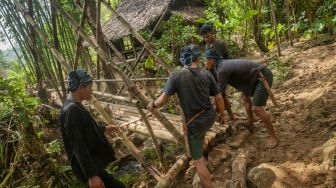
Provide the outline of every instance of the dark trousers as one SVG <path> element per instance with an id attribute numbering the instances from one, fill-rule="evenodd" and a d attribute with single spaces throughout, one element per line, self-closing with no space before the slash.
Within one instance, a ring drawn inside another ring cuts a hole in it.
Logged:
<path id="1" fill-rule="evenodd" d="M 121 182 L 113 177 L 112 175 L 108 173 L 105 170 L 98 174 L 98 175 L 102 180 L 104 182 L 105 188 L 123 188 L 125 187 L 122 182 Z"/>

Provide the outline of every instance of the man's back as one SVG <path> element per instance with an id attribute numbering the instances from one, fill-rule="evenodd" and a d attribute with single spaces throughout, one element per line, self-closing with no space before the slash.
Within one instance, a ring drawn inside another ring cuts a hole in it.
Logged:
<path id="1" fill-rule="evenodd" d="M 217 70 L 217 76 L 219 88 L 220 91 L 225 91 L 227 84 L 229 84 L 243 93 L 248 96 L 252 96 L 253 88 L 258 76 L 258 72 L 263 68 L 266 66 L 264 65 L 258 64 L 248 60 L 235 59 L 231 59 L 229 60 L 224 60 L 219 63 Z"/>
<path id="2" fill-rule="evenodd" d="M 209 96 L 213 96 L 219 93 L 216 83 L 211 73 L 201 68 L 189 68 L 185 67 L 180 70 L 172 74 L 166 84 L 163 90 L 166 94 L 173 95 L 176 91 L 180 100 L 181 106 L 187 118 L 193 116 L 199 112 L 205 109 L 210 109 L 212 106 L 209 99 Z"/>

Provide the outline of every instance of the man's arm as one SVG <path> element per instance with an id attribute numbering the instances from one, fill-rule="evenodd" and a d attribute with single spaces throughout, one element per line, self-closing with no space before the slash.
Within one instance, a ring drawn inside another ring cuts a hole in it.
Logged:
<path id="1" fill-rule="evenodd" d="M 226 111 L 228 112 L 229 117 L 231 121 L 235 120 L 234 115 L 231 108 L 231 104 L 228 98 L 223 91 L 222 95 L 224 102 Z"/>
<path id="2" fill-rule="evenodd" d="M 147 107 L 149 109 L 147 110 L 153 111 L 154 108 L 158 108 L 162 106 L 167 103 L 170 96 L 171 95 L 169 95 L 164 92 L 163 92 L 160 97 L 153 101 L 154 102 L 149 103 Z"/>
<path id="3" fill-rule="evenodd" d="M 222 122 L 223 123 L 225 124 L 226 123 L 226 119 L 224 111 L 224 105 L 225 103 L 222 97 L 221 93 L 219 93 L 214 97 L 215 101 L 216 109 L 217 109 L 220 115 Z"/>

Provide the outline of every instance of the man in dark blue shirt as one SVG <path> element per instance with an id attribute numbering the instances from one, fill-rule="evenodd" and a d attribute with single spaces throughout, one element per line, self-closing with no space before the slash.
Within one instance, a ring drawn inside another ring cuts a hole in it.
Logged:
<path id="1" fill-rule="evenodd" d="M 203 154 L 203 146 L 204 136 L 214 123 L 216 118 L 216 113 L 210 101 L 209 96 L 214 96 L 216 105 L 223 122 L 225 121 L 224 108 L 224 102 L 215 82 L 214 78 L 210 72 L 198 66 L 200 51 L 195 45 L 185 46 L 181 51 L 180 59 L 184 67 L 177 71 L 171 74 L 163 89 L 163 93 L 159 98 L 148 105 L 148 110 L 153 110 L 153 108 L 160 107 L 166 103 L 171 95 L 177 93 L 182 108 L 186 118 L 188 133 L 189 142 L 192 158 L 197 170 L 197 172 L 205 188 L 209 188 L 213 187 L 210 174 L 205 164 Z"/>
<path id="2" fill-rule="evenodd" d="M 263 84 L 259 79 L 259 72 L 261 72 L 265 77 L 269 85 L 271 86 L 273 82 L 273 75 L 271 71 L 264 65 L 258 64 L 248 60 L 233 59 L 227 60 L 223 60 L 220 54 L 219 54 L 213 49 L 208 49 L 205 54 L 206 58 L 206 67 L 210 70 L 216 68 L 218 82 L 218 86 L 219 90 L 225 94 L 225 91 L 228 84 L 244 94 L 245 109 L 247 113 L 249 126 L 252 127 L 253 125 L 253 111 L 260 119 L 264 125 L 267 129 L 270 137 L 267 141 L 267 146 L 271 148 L 275 147 L 279 141 L 275 133 L 271 120 L 270 116 L 263 108 L 266 104 L 268 97 L 268 93 Z M 253 101 L 251 101 L 251 97 L 253 97 Z"/>

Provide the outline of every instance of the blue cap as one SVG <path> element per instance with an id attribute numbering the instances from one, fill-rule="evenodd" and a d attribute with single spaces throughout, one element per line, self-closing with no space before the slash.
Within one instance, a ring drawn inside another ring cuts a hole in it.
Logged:
<path id="1" fill-rule="evenodd" d="M 212 32 L 213 30 L 213 26 L 209 24 L 203 24 L 200 30 L 200 34 L 203 35 L 207 34 L 208 32 Z"/>
<path id="2" fill-rule="evenodd" d="M 181 49 L 180 54 L 180 60 L 183 65 L 190 65 L 192 63 L 193 59 L 194 59 L 200 56 L 200 52 L 201 53 L 199 48 L 198 47 L 198 46 L 192 44 L 187 46 L 186 46 Z"/>
<path id="3" fill-rule="evenodd" d="M 68 73 L 68 77 L 67 78 L 69 82 L 68 83 L 68 91 L 73 91 L 77 90 L 77 88 L 81 85 L 87 86 L 88 85 L 92 84 L 93 80 L 91 76 L 84 70 L 78 69 L 79 70 L 72 71 Z"/>
<path id="4" fill-rule="evenodd" d="M 215 59 L 216 61 L 217 62 L 218 62 L 224 58 L 215 50 L 216 49 L 210 48 L 206 50 L 205 53 L 205 57 L 208 59 Z"/>

